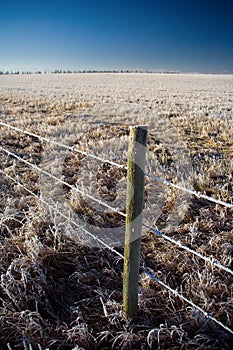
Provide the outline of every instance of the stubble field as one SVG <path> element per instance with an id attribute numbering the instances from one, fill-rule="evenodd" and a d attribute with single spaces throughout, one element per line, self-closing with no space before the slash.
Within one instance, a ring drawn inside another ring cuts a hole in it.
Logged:
<path id="1" fill-rule="evenodd" d="M 0 182 L 0 273 L 0 348 L 5 349 L 208 349 L 231 349 L 232 335 L 144 273 L 145 269 L 153 271 L 160 280 L 192 301 L 227 327 L 232 329 L 233 313 L 232 290 L 232 274 L 188 252 L 143 227 L 139 304 L 139 316 L 137 320 L 127 320 L 122 313 L 122 280 L 123 262 L 118 255 L 102 246 L 70 222 L 69 218 L 88 229 L 119 253 L 123 255 L 124 233 L 124 216 L 93 201 L 93 197 L 125 214 L 126 170 L 104 161 L 109 160 L 127 166 L 127 151 L 130 126 L 140 124 L 149 126 L 146 173 L 167 180 L 232 205 L 233 187 L 233 75 L 133 74 L 84 74 L 59 74 L 0 76 L 0 122 L 22 129 L 74 148 L 69 150 L 31 135 L 11 129 L 1 123 Z M 158 230 L 204 256 L 213 258 L 222 265 L 232 270 L 233 243 L 232 239 L 233 227 L 232 209 L 162 184 L 154 179 L 146 176 L 144 223 Z M 62 180 L 62 184 L 40 172 L 36 167 L 40 167 Z M 79 188 L 92 197 L 87 198 L 63 183 Z M 31 163 L 33 167 L 9 154 L 4 149 Z M 87 156 L 82 151 L 101 157 L 103 161 Z"/>

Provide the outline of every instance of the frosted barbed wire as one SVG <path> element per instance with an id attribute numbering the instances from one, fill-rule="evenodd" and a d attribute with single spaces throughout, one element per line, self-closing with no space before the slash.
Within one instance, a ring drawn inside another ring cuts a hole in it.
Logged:
<path id="1" fill-rule="evenodd" d="M 62 180 L 34 164 L 33 164 L 17 155 L 14 153 L 9 151 L 1 146 L 0 145 L 0 150 L 4 151 L 4 152 L 13 157 L 23 162 L 29 166 L 44 174 L 53 179 L 68 187 L 78 193 L 86 197 L 103 206 L 107 208 L 124 217 L 126 217 L 126 214 L 111 206 L 110 206 L 107 204 L 86 193 Z"/>
<path id="2" fill-rule="evenodd" d="M 123 165 L 120 164 L 110 160 L 95 155 L 88 152 L 84 151 L 78 149 L 73 146 L 69 146 L 64 144 L 39 135 L 33 133 L 26 130 L 24 130 L 2 122 L 0 122 L 0 125 L 16 131 L 21 132 L 29 136 L 31 136 L 37 138 L 42 142 L 45 141 L 49 143 L 53 144 L 62 148 L 79 153 L 82 155 L 95 159 L 100 161 L 117 167 L 123 169 L 127 170 L 127 166 Z"/>
<path id="3" fill-rule="evenodd" d="M 172 294 L 186 302 L 186 303 L 190 305 L 195 309 L 202 313 L 206 318 L 210 319 L 223 328 L 230 333 L 233 334 L 233 330 L 229 328 L 229 327 L 225 325 L 220 321 L 214 317 L 210 314 L 209 314 L 199 306 L 197 305 L 192 301 L 187 298 L 176 290 L 173 289 L 154 275 L 156 274 L 144 269 L 143 269 L 143 272 L 156 282 L 158 283 L 171 292 Z"/>
<path id="4" fill-rule="evenodd" d="M 178 189 L 191 194 L 197 197 L 198 198 L 202 198 L 215 203 L 218 204 L 225 206 L 229 208 L 233 208 L 233 204 L 228 203 L 203 194 L 200 192 L 188 189 L 180 185 L 175 184 L 170 181 L 162 179 L 159 177 L 153 175 L 147 174 L 144 175 L 147 177 L 153 179 L 164 184 Z"/>
<path id="5" fill-rule="evenodd" d="M 124 259 L 124 256 L 113 248 L 114 247 L 111 247 L 103 241 L 87 230 L 82 226 L 77 224 L 75 221 L 70 219 L 70 217 L 69 217 L 58 210 L 53 206 L 47 202 L 42 198 L 37 195 L 32 191 L 19 182 L 19 181 L 3 171 L 4 170 L 0 169 L 0 173 L 2 174 L 15 183 L 20 187 L 27 191 L 28 193 L 36 198 L 41 202 L 50 208 L 54 210 L 60 215 L 75 226 L 80 229 L 95 240 L 99 242 L 99 243 L 107 248 L 116 254 L 121 258 Z"/>
<path id="6" fill-rule="evenodd" d="M 64 144 L 44 137 L 19 128 L 2 122 L 0 122 L 0 125 L 4 126 L 16 131 L 21 132 L 30 136 L 37 138 L 42 141 L 45 141 L 66 149 L 72 151 L 79 153 L 83 155 L 109 164 L 117 167 L 123 169 L 127 170 L 127 166 L 123 165 L 120 164 L 104 158 L 94 155 L 88 152 L 77 149 L 73 146 L 68 146 Z M 229 208 L 233 208 L 233 204 L 228 203 L 223 201 L 203 194 L 203 193 L 188 189 L 180 185 L 172 183 L 172 182 L 150 174 L 145 174 L 146 177 L 153 179 L 164 184 L 178 189 L 191 194 L 197 197 L 198 198 L 202 198 L 215 203 L 218 204 L 225 206 Z"/>
<path id="7" fill-rule="evenodd" d="M 108 245 L 100 239 L 88 231 L 83 227 L 79 225 L 64 214 L 60 212 L 40 197 L 38 196 L 22 184 L 17 180 L 6 173 L 2 170 L 0 168 L 0 173 L 1 173 L 22 188 L 32 195 L 47 206 L 57 211 L 57 213 L 77 227 L 84 231 L 87 234 L 94 239 L 124 260 L 124 256 L 113 248 Z M 202 313 L 205 317 L 210 319 L 232 334 L 233 334 L 233 331 L 228 327 L 214 317 L 209 314 L 204 310 L 193 302 L 181 294 L 176 290 L 175 290 L 170 287 L 165 283 L 155 276 L 155 274 L 143 268 L 143 272 L 156 282 L 163 286 L 164 288 L 168 290 L 174 295 L 185 301 L 186 303 L 190 305 L 195 309 Z"/>
<path id="8" fill-rule="evenodd" d="M 168 241 L 185 250 L 213 265 L 233 275 L 233 271 L 229 268 L 226 267 L 216 260 L 212 258 L 208 257 L 205 256 L 193 250 L 188 247 L 183 243 L 172 238 L 156 229 L 151 227 L 144 224 L 143 225 L 143 226 L 159 236 L 162 237 Z"/>

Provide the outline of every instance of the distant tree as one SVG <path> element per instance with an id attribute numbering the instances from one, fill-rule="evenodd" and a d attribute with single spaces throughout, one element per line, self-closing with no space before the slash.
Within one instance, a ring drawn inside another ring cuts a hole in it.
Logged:
<path id="1" fill-rule="evenodd" d="M 59 71 L 59 69 L 55 69 L 53 73 L 57 74 L 61 74 L 62 72 L 61 68 Z"/>

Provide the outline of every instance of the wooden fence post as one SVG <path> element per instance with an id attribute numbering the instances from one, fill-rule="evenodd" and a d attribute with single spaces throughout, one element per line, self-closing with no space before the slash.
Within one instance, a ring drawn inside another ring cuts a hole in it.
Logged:
<path id="1" fill-rule="evenodd" d="M 123 287 L 123 309 L 124 315 L 128 318 L 135 318 L 138 314 L 138 295 L 139 273 L 140 248 L 141 244 L 142 224 L 142 219 L 144 203 L 144 186 L 146 149 L 147 139 L 147 132 L 148 128 L 145 126 L 136 126 L 130 128 L 130 137 L 128 149 L 128 159 L 127 182 L 126 209 L 126 226 L 125 235 L 124 258 Z"/>

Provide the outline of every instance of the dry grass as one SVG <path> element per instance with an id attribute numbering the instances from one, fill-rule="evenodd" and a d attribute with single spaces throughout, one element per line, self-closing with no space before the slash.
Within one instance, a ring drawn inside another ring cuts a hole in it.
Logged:
<path id="1" fill-rule="evenodd" d="M 142 273 L 140 284 L 139 319 L 127 321 L 122 314 L 122 276 L 123 262 L 113 253 L 94 244 L 88 238 L 59 216 L 56 210 L 48 210 L 33 196 L 3 176 L 0 176 L 1 197 L 0 206 L 0 269 L 1 273 L 0 294 L 0 349 L 7 349 L 164 349 L 189 349 L 218 350 L 231 348 L 232 337 L 219 327 L 192 310 L 183 302 Z M 3 77 L 6 88 L 1 90 L 0 108 L 2 120 L 81 149 L 126 164 L 128 126 L 138 111 L 146 107 L 150 112 L 161 115 L 161 130 L 163 122 L 168 121 L 170 126 L 175 128 L 180 140 L 185 143 L 192 167 L 192 184 L 194 189 L 232 203 L 233 185 L 232 160 L 233 151 L 232 126 L 233 110 L 232 93 L 229 87 L 233 78 L 194 76 L 157 76 L 120 76 L 98 75 L 94 77 L 84 75 L 80 78 L 72 76 L 60 82 L 58 77 L 35 77 L 33 91 L 31 77 Z M 143 232 L 141 264 L 156 271 L 159 278 L 173 288 L 177 288 L 185 295 L 232 329 L 232 280 L 229 274 L 178 248 L 149 232 Z M 1 127 L 1 145 L 31 162 L 42 166 L 63 178 L 68 184 L 80 186 L 92 195 L 124 211 L 126 172 L 113 166 L 87 159 L 76 152 L 64 152 L 35 138 L 17 133 Z M 233 227 L 232 210 L 192 196 L 187 202 L 185 213 L 177 223 L 169 229 L 169 235 L 205 255 L 214 257 L 224 265 L 232 269 L 233 244 L 232 237 Z M 18 176 L 19 181 L 37 195 L 45 194 L 48 188 L 52 193 L 46 198 L 50 203 L 50 197 L 71 208 L 76 219 L 102 232 L 123 227 L 124 221 L 119 215 L 108 211 L 71 191 L 69 187 L 56 185 L 43 178 L 37 171 L 0 153 L 1 169 L 11 176 Z M 145 195 L 147 223 L 165 231 L 172 213 L 183 212 L 183 197 L 174 189 L 165 189 L 147 178 Z M 180 181 L 178 168 L 182 166 L 183 160 L 170 150 L 169 140 L 160 140 L 155 126 L 150 131 L 148 143 L 148 171 L 176 182 Z M 119 243 L 116 249 L 123 253 L 123 248 Z M 68 90 L 69 82 L 73 83 L 73 91 Z M 141 119 L 145 124 L 146 114 Z M 120 105 L 115 109 L 117 99 Z"/>

